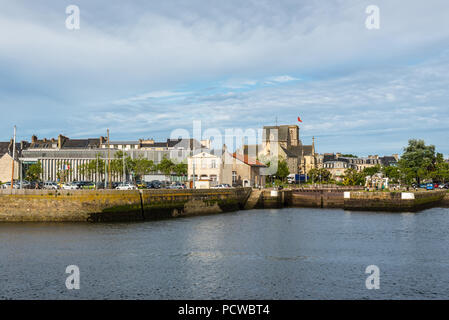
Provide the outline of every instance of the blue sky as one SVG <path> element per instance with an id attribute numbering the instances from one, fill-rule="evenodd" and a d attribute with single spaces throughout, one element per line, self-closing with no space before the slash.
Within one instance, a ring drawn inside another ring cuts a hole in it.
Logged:
<path id="1" fill-rule="evenodd" d="M 299 115 L 303 120 L 300 131 L 303 142 L 309 144 L 315 135 L 318 152 L 342 152 L 362 155 L 401 153 L 409 138 L 422 138 L 449 157 L 448 129 L 449 119 L 449 4 L 448 0 L 408 1 L 390 0 L 258 1 L 126 1 L 42 1 L 0 0 L 0 141 L 11 139 L 13 124 L 18 125 L 18 138 L 29 140 L 32 134 L 49 138 L 62 134 L 75 138 L 99 137 L 111 129 L 111 139 L 122 140 L 145 138 L 166 139 L 174 129 L 192 130 L 193 120 L 201 120 L 203 128 L 223 130 L 227 128 L 257 129 L 274 123 L 295 124 Z M 80 30 L 67 30 L 65 7 L 71 4 L 79 5 L 81 13 Z M 366 7 L 374 4 L 380 8 L 380 30 L 369 30 L 365 27 Z"/>

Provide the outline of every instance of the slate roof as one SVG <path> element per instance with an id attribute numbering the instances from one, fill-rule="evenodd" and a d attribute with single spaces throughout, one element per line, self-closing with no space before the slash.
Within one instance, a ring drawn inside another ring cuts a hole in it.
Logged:
<path id="1" fill-rule="evenodd" d="M 9 150 L 10 142 L 0 142 L 0 157 L 1 157 L 5 154 L 10 152 Z"/>
<path id="2" fill-rule="evenodd" d="M 394 164 L 398 163 L 397 162 L 396 158 L 392 156 L 385 156 L 380 158 L 382 165 L 387 166 Z"/>
<path id="3" fill-rule="evenodd" d="M 99 138 L 97 139 L 66 139 L 62 145 L 62 149 L 83 149 L 98 148 L 100 144 L 100 140 Z"/>
<path id="4" fill-rule="evenodd" d="M 201 143 L 194 139 L 167 139 L 167 141 L 165 142 L 143 143 L 141 145 L 142 148 L 175 148 L 194 149 L 199 149 L 202 147 Z"/>
<path id="5" fill-rule="evenodd" d="M 0 157 L 4 156 L 7 153 L 12 154 L 12 142 L 0 142 Z M 24 141 L 20 143 L 18 142 L 16 142 L 16 150 L 15 148 L 16 153 L 16 157 L 20 156 L 23 150 L 22 151 L 22 146 L 24 150 L 25 149 L 29 146 L 29 143 Z"/>
<path id="6" fill-rule="evenodd" d="M 313 147 L 312 145 L 301 145 L 297 146 L 291 146 L 288 148 L 281 147 L 288 157 L 302 157 L 302 155 L 307 156 L 308 156 L 312 155 Z"/>

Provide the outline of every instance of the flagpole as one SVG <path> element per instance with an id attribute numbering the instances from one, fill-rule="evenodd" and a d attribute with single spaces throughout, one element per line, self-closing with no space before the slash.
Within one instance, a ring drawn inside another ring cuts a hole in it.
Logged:
<path id="1" fill-rule="evenodd" d="M 14 181 L 14 174 L 15 168 L 14 169 L 15 162 L 14 164 L 15 158 L 15 153 L 16 135 L 16 126 L 14 126 L 14 134 L 13 145 L 12 162 L 12 171 L 11 186 L 11 190 L 13 189 Z"/>

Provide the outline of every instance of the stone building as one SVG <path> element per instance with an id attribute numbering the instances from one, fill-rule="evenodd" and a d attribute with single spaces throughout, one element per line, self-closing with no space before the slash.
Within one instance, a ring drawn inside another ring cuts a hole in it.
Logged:
<path id="1" fill-rule="evenodd" d="M 232 156 L 230 164 L 227 165 L 231 167 L 232 186 L 253 187 L 265 186 L 265 177 L 263 169 L 267 166 L 257 160 L 246 155 L 235 152 L 230 156 Z"/>
<path id="2" fill-rule="evenodd" d="M 340 153 L 335 154 L 331 153 L 327 153 L 320 156 L 319 167 L 326 169 L 331 172 L 332 178 L 337 181 L 341 181 L 344 175 L 344 171 L 351 168 L 356 170 L 359 172 L 363 171 L 366 168 L 373 167 L 377 165 L 382 166 L 398 165 L 397 164 L 399 157 L 396 153 L 391 156 L 386 156 L 380 157 L 377 155 L 371 155 L 367 157 L 350 157 L 344 156 Z"/>
<path id="3" fill-rule="evenodd" d="M 232 186 L 255 187 L 263 186 L 265 183 L 265 177 L 262 171 L 266 166 L 257 160 L 242 154 L 235 152 L 231 154 L 227 150 L 225 145 L 222 150 L 217 150 L 203 151 L 188 158 L 188 176 L 190 181 L 196 180 L 195 186 L 207 187 L 212 187 L 218 184 L 228 184 Z M 193 174 L 195 171 L 195 177 Z"/>
<path id="4" fill-rule="evenodd" d="M 207 188 L 215 186 L 215 185 L 224 183 L 231 184 L 231 173 L 230 168 L 224 165 L 224 158 L 221 151 L 211 150 L 213 151 L 203 151 L 189 157 L 187 161 L 188 165 L 188 177 L 192 184 L 192 188 L 194 181 L 196 188 Z"/>
<path id="5" fill-rule="evenodd" d="M 0 182 L 10 182 L 12 177 L 12 163 L 13 157 L 12 159 L 13 147 L 13 139 L 9 142 L 0 142 Z M 18 160 L 20 156 L 23 149 L 27 147 L 27 142 L 23 141 L 16 144 L 16 151 L 14 165 L 14 179 L 16 180 L 20 179 L 21 172 L 21 168 L 20 164 Z"/>
<path id="6" fill-rule="evenodd" d="M 315 151 L 315 139 L 312 140 L 312 145 L 303 145 L 299 133 L 299 127 L 296 125 L 281 125 L 279 126 L 265 126 L 263 129 L 262 143 L 260 151 L 257 154 L 260 160 L 265 161 L 271 159 L 284 159 L 287 163 L 290 173 L 295 174 L 307 174 L 312 169 L 318 167 L 318 155 Z"/>

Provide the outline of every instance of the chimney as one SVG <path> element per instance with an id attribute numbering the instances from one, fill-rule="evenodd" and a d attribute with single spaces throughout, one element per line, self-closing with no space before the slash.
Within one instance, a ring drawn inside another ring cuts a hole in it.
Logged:
<path id="1" fill-rule="evenodd" d="M 61 149 L 64 141 L 63 137 L 64 138 L 60 133 L 58 136 L 58 149 Z"/>
<path id="2" fill-rule="evenodd" d="M 38 139 L 39 138 L 35 135 L 34 134 L 31 138 L 31 142 L 34 143 L 36 143 Z"/>

